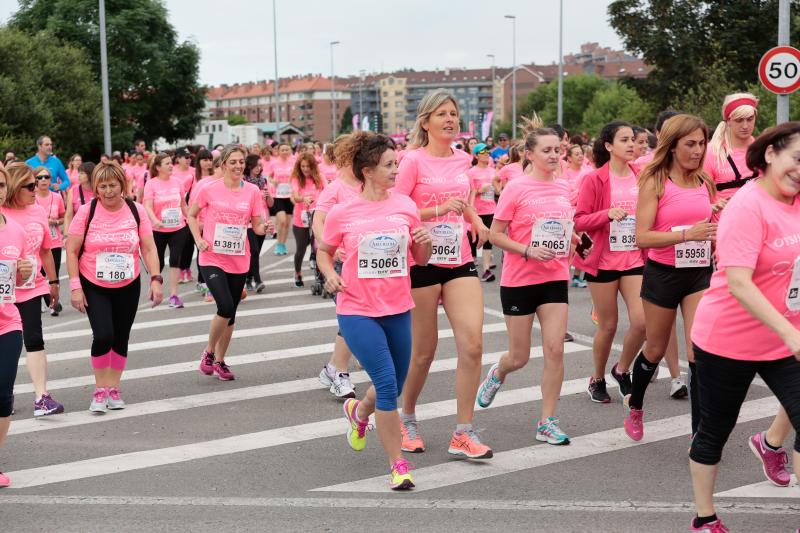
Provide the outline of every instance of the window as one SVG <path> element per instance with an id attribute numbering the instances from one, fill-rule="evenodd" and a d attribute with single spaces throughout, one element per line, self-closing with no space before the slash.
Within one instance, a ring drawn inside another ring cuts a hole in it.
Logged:
<path id="1" fill-rule="evenodd" d="M 401 101 L 396 101 L 395 103 L 395 107 L 398 108 L 404 107 L 403 106 L 403 102 Z"/>
<path id="2" fill-rule="evenodd" d="M 387 91 L 383 91 L 383 95 L 384 97 L 388 97 L 389 96 L 389 92 Z"/>
<path id="3" fill-rule="evenodd" d="M 382 114 L 384 119 L 388 119 L 389 115 L 389 113 L 387 112 L 385 112 Z"/>
<path id="4" fill-rule="evenodd" d="M 388 108 L 388 102 L 384 101 L 383 103 L 383 107 L 386 108 Z"/>
<path id="5" fill-rule="evenodd" d="M 395 96 L 402 96 L 402 91 L 395 91 Z"/>

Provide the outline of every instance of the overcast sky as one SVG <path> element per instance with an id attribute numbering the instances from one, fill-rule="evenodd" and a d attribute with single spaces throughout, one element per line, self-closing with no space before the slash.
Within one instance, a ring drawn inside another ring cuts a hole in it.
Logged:
<path id="1" fill-rule="evenodd" d="M 356 75 L 362 69 L 371 72 L 390 71 L 408 67 L 418 70 L 449 67 L 487 68 L 492 62 L 486 55 L 495 53 L 497 66 L 512 66 L 512 21 L 504 18 L 506 14 L 516 15 L 518 63 L 552 64 L 558 57 L 558 0 L 503 0 L 494 2 L 472 0 L 277 0 L 279 77 L 310 73 L 330 74 L 330 41 L 341 41 L 335 48 L 335 70 L 338 75 Z M 166 0 L 170 21 L 178 32 L 181 40 L 192 39 L 201 50 L 200 82 L 209 85 L 274 78 L 272 1 L 265 0 Z M 591 41 L 621 49 L 621 41 L 607 22 L 607 0 L 564 0 L 564 53 L 577 52 L 581 43 Z M 17 0 L 0 0 L 0 22 L 4 23 L 17 8 Z"/>

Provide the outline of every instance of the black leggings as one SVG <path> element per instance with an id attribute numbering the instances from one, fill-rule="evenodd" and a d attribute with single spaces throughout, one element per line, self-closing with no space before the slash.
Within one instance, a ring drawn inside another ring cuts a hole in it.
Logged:
<path id="1" fill-rule="evenodd" d="M 140 276 L 128 284 L 117 288 L 101 287 L 80 276 L 81 284 L 87 304 L 86 312 L 91 326 L 93 337 L 90 356 L 95 357 L 105 355 L 111 350 L 124 357 L 127 357 L 130 332 L 137 312 L 141 285 Z"/>
<path id="2" fill-rule="evenodd" d="M 190 234 L 185 236 L 185 242 L 180 254 L 179 267 L 182 270 L 187 270 L 191 268 L 192 259 L 194 254 L 195 244 L 193 239 Z"/>
<path id="3" fill-rule="evenodd" d="M 719 356 L 706 352 L 694 345 L 694 353 L 699 393 L 700 421 L 698 430 L 692 442 L 690 456 L 693 461 L 707 465 L 716 465 L 720 461 L 723 448 L 736 424 L 740 409 L 744 401 L 751 383 L 756 374 L 760 376 L 782 404 L 787 413 L 796 432 L 794 450 L 800 452 L 800 362 L 792 356 L 773 361 L 742 361 Z"/>
<path id="4" fill-rule="evenodd" d="M 41 305 L 41 296 L 36 296 L 24 302 L 18 302 L 14 304 L 18 308 L 23 326 L 23 334 L 24 344 L 27 352 L 35 352 L 44 350 L 44 342 L 42 330 Z"/>
<path id="5" fill-rule="evenodd" d="M 292 226 L 296 249 L 294 256 L 294 264 L 295 272 L 300 273 L 302 269 L 302 263 L 306 250 L 309 245 L 313 246 L 313 240 L 311 237 L 310 228 L 298 227 L 293 225 Z"/>
<path id="6" fill-rule="evenodd" d="M 59 279 L 60 273 L 61 260 L 62 252 L 62 247 L 52 248 L 50 250 L 52 254 L 54 260 L 56 276 L 56 279 Z M 42 296 L 48 308 L 50 305 L 50 294 L 47 294 Z M 47 277 L 47 275 L 42 267 L 41 272 L 43 276 Z"/>
<path id="7" fill-rule="evenodd" d="M 201 265 L 200 269 L 203 274 L 206 284 L 217 305 L 217 315 L 223 318 L 229 319 L 228 325 L 233 325 L 235 322 L 235 314 L 240 301 L 246 278 L 246 273 L 238 274 L 227 273 L 218 267 Z"/>
<path id="8" fill-rule="evenodd" d="M 246 278 L 253 279 L 257 284 L 262 282 L 260 274 L 260 252 L 266 236 L 256 234 L 252 228 L 247 229 L 250 252 L 250 268 Z"/>
<path id="9" fill-rule="evenodd" d="M 159 263 L 160 267 L 159 272 L 163 271 L 165 263 L 165 252 L 168 245 L 170 253 L 169 264 L 170 268 L 179 268 L 182 251 L 189 232 L 185 225 L 183 228 L 173 232 L 165 232 L 153 231 L 153 235 L 156 246 L 159 259 Z"/>
<path id="10" fill-rule="evenodd" d="M 0 418 L 4 418 L 11 415 L 13 408 L 13 389 L 17 373 L 19 360 L 23 343 L 23 335 L 21 331 L 17 330 L 0 335 Z"/>

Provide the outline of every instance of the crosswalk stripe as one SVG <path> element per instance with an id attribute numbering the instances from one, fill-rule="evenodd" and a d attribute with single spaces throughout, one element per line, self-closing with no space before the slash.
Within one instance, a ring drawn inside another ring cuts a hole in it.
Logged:
<path id="1" fill-rule="evenodd" d="M 127 404 L 125 409 L 106 416 L 101 416 L 85 411 L 70 412 L 63 415 L 44 418 L 28 418 L 14 421 L 8 435 L 22 434 L 53 429 L 60 429 L 80 425 L 115 421 L 120 419 L 220 404 L 274 396 L 319 390 L 323 387 L 316 377 L 235 389 L 160 400 L 156 400 L 134 404 Z M 452 357 L 433 361 L 430 373 L 449 371 L 456 368 L 457 358 Z M 356 383 L 365 383 L 370 380 L 364 370 L 351 373 L 351 382 Z M 485 353 L 482 360 L 484 365 L 492 364 L 498 361 L 503 352 Z M 565 349 L 565 353 L 573 353 L 588 350 L 587 346 L 575 345 Z M 531 359 L 542 358 L 542 347 L 536 347 L 531 349 Z M 197 371 L 197 365 L 191 362 L 191 371 Z"/>
<path id="2" fill-rule="evenodd" d="M 240 305 L 244 305 L 249 302 L 265 300 L 271 300 L 302 296 L 309 296 L 309 292 L 296 289 L 294 290 L 286 291 L 275 293 L 249 295 L 245 301 Z M 143 313 L 149 313 L 162 311 L 166 311 L 174 313 L 180 313 L 180 310 L 170 308 L 164 305 L 154 308 L 148 307 L 145 309 L 140 309 L 137 313 L 137 317 Z M 208 307 L 214 309 L 214 302 L 201 301 L 184 302 L 184 308 L 203 307 Z M 150 306 L 146 303 L 142 305 Z"/>
<path id="3" fill-rule="evenodd" d="M 691 420 L 688 414 L 645 422 L 645 439 L 637 443 L 629 439 L 621 427 L 573 438 L 569 446 L 551 446 L 544 443 L 498 453 L 491 460 L 483 462 L 479 467 L 467 461 L 448 462 L 416 470 L 414 476 L 418 484 L 414 492 L 421 492 L 507 474 L 538 467 L 654 443 L 690 434 Z M 323 492 L 390 492 L 385 476 L 371 478 L 314 489 Z M 738 422 L 744 422 L 774 416 L 779 403 L 775 398 L 770 397 L 743 403 Z"/>
<path id="4" fill-rule="evenodd" d="M 118 473 L 212 457 L 262 449 L 340 435 L 344 432 L 344 420 L 339 418 L 274 429 L 172 447 L 133 452 L 41 467 L 6 473 L 14 482 L 11 488 L 19 489 Z M 541 389 L 537 386 L 510 390 L 500 391 L 490 409 L 541 400 Z M 456 399 L 417 405 L 417 420 L 424 420 L 456 415 Z M 586 379 L 582 378 L 565 382 L 562 387 L 562 396 L 585 391 Z"/>
<path id="5" fill-rule="evenodd" d="M 737 498 L 783 498 L 800 499 L 800 489 L 797 476 L 792 474 L 789 487 L 779 487 L 767 481 L 746 485 L 733 489 L 717 493 L 714 497 Z M 800 513 L 800 507 L 797 512 Z"/>

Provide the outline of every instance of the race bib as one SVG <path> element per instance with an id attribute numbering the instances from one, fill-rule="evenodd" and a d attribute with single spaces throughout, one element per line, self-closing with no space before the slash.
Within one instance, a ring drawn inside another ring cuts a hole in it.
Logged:
<path id="1" fill-rule="evenodd" d="M 622 252 L 639 250 L 636 244 L 636 221 L 635 216 L 630 215 L 619 221 L 612 220 L 610 224 L 609 245 L 610 252 Z"/>
<path id="2" fill-rule="evenodd" d="M 133 279 L 134 275 L 134 258 L 132 253 L 101 252 L 96 255 L 96 264 L 95 275 L 97 280 L 112 283 L 117 283 Z"/>
<path id="3" fill-rule="evenodd" d="M 52 239 L 58 239 L 59 235 L 59 227 L 56 225 L 51 225 L 49 226 L 50 234 Z"/>
<path id="4" fill-rule="evenodd" d="M 240 256 L 245 254 L 245 248 L 247 236 L 247 229 L 245 225 L 234 225 L 217 223 L 215 227 L 213 244 L 212 248 L 215 253 Z"/>
<path id="5" fill-rule="evenodd" d="M 16 261 L 12 260 L 0 260 L 0 303 L 14 303 L 16 300 L 15 296 L 16 280 Z"/>
<path id="6" fill-rule="evenodd" d="M 494 201 L 494 190 L 495 189 L 491 188 L 490 189 L 481 193 L 480 194 L 480 198 L 485 201 Z"/>
<path id="7" fill-rule="evenodd" d="M 428 264 L 433 264 L 456 265 L 460 263 L 461 257 L 461 247 L 463 232 L 463 226 L 461 222 L 423 222 L 423 225 L 427 228 L 431 235 L 432 243 L 432 254 Z"/>
<path id="8" fill-rule="evenodd" d="M 173 207 L 171 208 L 166 208 L 162 209 L 161 214 L 161 223 L 164 228 L 175 228 L 180 226 L 181 222 L 181 207 Z"/>
<path id="9" fill-rule="evenodd" d="M 32 263 L 32 271 L 30 277 L 22 284 L 16 287 L 22 289 L 31 289 L 35 287 L 36 276 L 38 272 L 38 258 L 34 256 L 28 256 L 26 259 Z"/>
<path id="10" fill-rule="evenodd" d="M 408 247 L 408 235 L 399 231 L 388 233 L 373 232 L 365 234 L 358 246 L 358 275 L 359 279 L 402 277 L 408 275 L 407 259 Z"/>
<path id="11" fill-rule="evenodd" d="M 574 224 L 572 220 L 564 219 L 537 219 L 532 227 L 531 247 L 542 247 L 547 248 L 553 251 L 557 257 L 567 257 L 569 253 Z"/>
<path id="12" fill-rule="evenodd" d="M 674 245 L 675 255 L 675 268 L 709 267 L 711 263 L 711 241 L 689 241 Z M 690 228 L 691 226 L 686 225 L 682 226 L 671 227 L 671 231 L 682 231 Z"/>
<path id="13" fill-rule="evenodd" d="M 291 198 L 291 183 L 277 183 L 276 192 L 275 196 L 278 198 Z"/>
<path id="14" fill-rule="evenodd" d="M 311 212 L 309 211 L 303 210 L 300 214 L 301 221 L 302 227 L 306 228 L 310 226 L 311 222 Z"/>
<path id="15" fill-rule="evenodd" d="M 794 262 L 787 294 L 786 299 L 786 305 L 789 310 L 794 311 L 800 311 L 800 256 Z"/>

